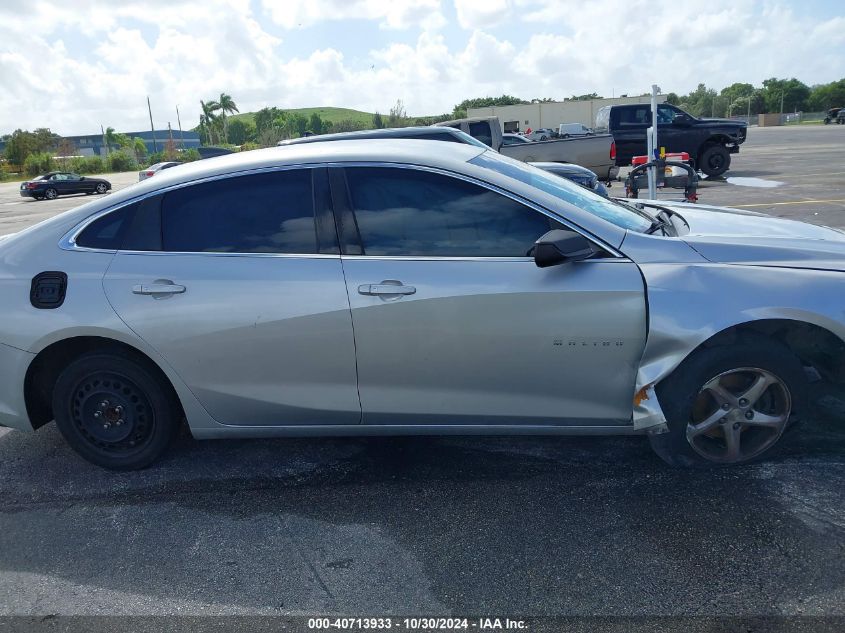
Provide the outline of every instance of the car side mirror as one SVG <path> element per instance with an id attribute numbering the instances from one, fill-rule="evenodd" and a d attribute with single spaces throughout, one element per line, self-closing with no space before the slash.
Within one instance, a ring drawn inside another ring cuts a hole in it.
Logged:
<path id="1" fill-rule="evenodd" d="M 541 268 L 548 267 L 571 261 L 579 261 L 590 258 L 598 252 L 593 243 L 579 233 L 569 230 L 555 229 L 546 233 L 535 242 L 533 253 L 535 264 Z"/>
<path id="2" fill-rule="evenodd" d="M 84 176 L 80 176 L 79 180 L 82 181 L 86 179 L 86 177 Z"/>
<path id="3" fill-rule="evenodd" d="M 688 124 L 687 119 L 683 114 L 675 114 L 672 120 L 672 125 L 679 125 L 683 126 Z"/>

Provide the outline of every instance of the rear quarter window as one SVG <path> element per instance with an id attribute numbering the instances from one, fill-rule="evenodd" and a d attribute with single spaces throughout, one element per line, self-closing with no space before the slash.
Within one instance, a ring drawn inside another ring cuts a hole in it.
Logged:
<path id="1" fill-rule="evenodd" d="M 90 223 L 77 237 L 75 241 L 76 245 L 80 247 L 108 250 L 119 250 L 128 226 L 134 216 L 136 205 L 130 205 L 106 214 Z"/>

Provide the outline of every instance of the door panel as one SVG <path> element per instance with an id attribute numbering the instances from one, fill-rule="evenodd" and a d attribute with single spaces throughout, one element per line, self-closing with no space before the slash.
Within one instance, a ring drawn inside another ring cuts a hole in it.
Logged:
<path id="1" fill-rule="evenodd" d="M 360 414 L 351 316 L 330 206 L 326 169 L 291 169 L 235 176 L 180 188 L 143 201 L 126 219 L 127 229 L 117 232 L 122 244 L 103 282 L 111 305 L 129 326 L 164 356 L 216 420 L 224 424 L 262 426 L 359 423 Z"/>
<path id="2" fill-rule="evenodd" d="M 360 393 L 364 424 L 626 424 L 630 421 L 636 369 L 645 342 L 646 320 L 643 281 L 635 264 L 621 260 L 593 260 L 540 269 L 529 258 L 460 260 L 343 257 L 355 333 Z M 384 294 L 391 284 L 403 287 L 400 294 Z M 376 287 L 378 294 L 366 293 Z"/>
<path id="3" fill-rule="evenodd" d="M 136 253 L 118 252 L 103 282 L 110 303 L 129 327 L 160 352 L 219 423 L 241 425 L 357 424 L 360 420 L 360 406 L 357 391 L 353 334 L 340 257 L 234 256 L 204 254 Z M 184 292 L 156 293 L 154 284 L 184 286 Z"/>

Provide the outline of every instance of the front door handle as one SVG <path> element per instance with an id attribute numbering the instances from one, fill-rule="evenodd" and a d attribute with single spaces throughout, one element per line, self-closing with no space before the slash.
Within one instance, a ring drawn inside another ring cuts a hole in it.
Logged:
<path id="1" fill-rule="evenodd" d="M 140 295 L 168 295 L 184 293 L 187 290 L 185 286 L 159 280 L 150 284 L 140 284 L 133 286 L 132 293 Z"/>
<path id="2" fill-rule="evenodd" d="M 358 287 L 359 294 L 371 296 L 392 295 L 410 295 L 416 293 L 416 287 L 404 285 L 399 282 L 391 280 L 387 280 L 379 284 L 365 284 Z"/>

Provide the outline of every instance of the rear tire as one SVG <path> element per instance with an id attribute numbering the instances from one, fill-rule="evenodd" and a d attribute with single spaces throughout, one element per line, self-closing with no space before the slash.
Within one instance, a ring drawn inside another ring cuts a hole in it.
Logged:
<path id="1" fill-rule="evenodd" d="M 698 165 L 699 169 L 709 177 L 716 177 L 721 175 L 729 169 L 731 161 L 730 155 L 727 149 L 721 145 L 709 145 L 699 154 Z"/>
<path id="2" fill-rule="evenodd" d="M 106 469 L 125 471 L 145 468 L 164 454 L 176 436 L 183 416 L 177 397 L 170 384 L 136 356 L 123 350 L 88 352 L 70 363 L 60 374 L 53 392 L 53 411 L 58 428 L 70 446 L 87 461 Z"/>
<path id="3" fill-rule="evenodd" d="M 657 454 L 670 465 L 682 467 L 715 467 L 752 461 L 759 458 L 776 445 L 785 430 L 803 409 L 807 382 L 800 361 L 790 350 L 776 341 L 764 337 L 750 336 L 731 345 L 699 349 L 684 361 L 672 374 L 657 385 L 657 394 L 671 432 L 650 436 L 651 445 Z M 755 383 L 761 385 L 759 393 L 750 390 Z"/>
<path id="4" fill-rule="evenodd" d="M 44 197 L 49 200 L 52 200 L 58 197 L 58 193 L 56 189 L 52 188 L 47 188 L 44 193 Z"/>

